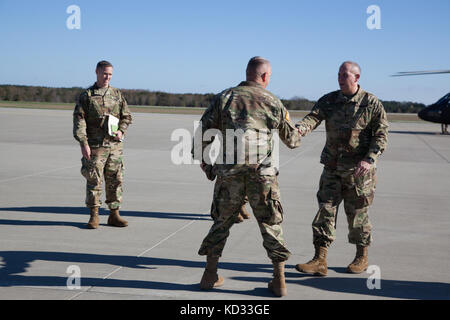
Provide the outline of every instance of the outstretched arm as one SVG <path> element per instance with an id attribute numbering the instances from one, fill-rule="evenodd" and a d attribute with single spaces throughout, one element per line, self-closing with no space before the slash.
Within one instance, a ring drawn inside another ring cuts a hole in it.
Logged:
<path id="1" fill-rule="evenodd" d="M 312 109 L 310 113 L 303 118 L 303 119 L 295 124 L 302 136 L 305 136 L 311 132 L 319 126 L 321 122 L 325 119 L 325 116 L 322 110 L 321 105 L 321 101 L 319 100 Z"/>
<path id="2" fill-rule="evenodd" d="M 301 134 L 291 121 L 289 113 L 287 109 L 283 105 L 281 116 L 282 118 L 278 129 L 280 138 L 286 146 L 292 149 L 300 146 L 301 140 Z"/>

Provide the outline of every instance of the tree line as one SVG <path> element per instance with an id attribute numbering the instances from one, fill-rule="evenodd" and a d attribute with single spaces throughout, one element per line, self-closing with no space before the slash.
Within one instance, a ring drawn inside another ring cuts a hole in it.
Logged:
<path id="1" fill-rule="evenodd" d="M 209 106 L 215 95 L 211 93 L 205 94 L 186 93 L 182 94 L 169 93 L 157 91 L 122 89 L 121 90 L 129 105 L 148 106 L 198 107 L 205 108 Z M 64 88 L 57 88 L 34 86 L 4 85 L 0 85 L 0 100 L 9 101 L 43 102 L 60 103 L 75 103 L 81 93 L 84 89 L 80 87 Z M 390 101 L 382 101 L 386 111 L 390 113 L 416 113 L 425 107 L 423 103 Z M 310 110 L 314 106 L 315 102 L 301 97 L 295 97 L 291 99 L 281 99 L 285 107 L 290 110 Z"/>

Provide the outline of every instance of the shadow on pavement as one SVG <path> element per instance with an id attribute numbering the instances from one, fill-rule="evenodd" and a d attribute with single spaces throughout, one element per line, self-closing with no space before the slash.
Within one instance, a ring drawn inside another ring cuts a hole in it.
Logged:
<path id="1" fill-rule="evenodd" d="M 148 257 L 121 256 L 75 253 L 26 251 L 0 251 L 0 260 L 3 266 L 0 270 L 0 287 L 29 286 L 60 287 L 66 287 L 70 274 L 65 274 L 66 270 L 61 270 L 60 274 L 52 276 L 29 276 L 25 274 L 33 261 L 67 262 L 68 266 L 85 263 L 102 264 L 128 268 L 153 270 L 167 266 L 177 266 L 181 268 L 199 268 L 199 281 L 206 262 Z M 83 270 L 81 270 L 81 287 L 87 287 L 136 288 L 141 289 L 191 291 L 200 291 L 199 283 L 187 284 L 142 280 L 103 279 L 83 276 Z M 261 272 L 272 273 L 272 264 L 235 263 L 221 262 L 218 268 L 246 272 Z M 272 297 L 265 283 L 262 286 L 251 290 L 231 290 L 223 288 L 219 288 L 212 290 L 220 293 L 241 294 L 253 296 Z"/>
<path id="2" fill-rule="evenodd" d="M 407 131 L 393 130 L 388 132 L 390 133 L 388 134 L 403 134 L 420 135 L 442 135 L 440 132 L 436 131 L 436 132 L 418 131 Z"/>
<path id="3" fill-rule="evenodd" d="M 324 277 L 314 276 L 307 274 L 291 272 L 289 270 L 295 267 L 287 265 L 285 272 L 287 284 L 297 284 L 301 286 L 309 287 L 326 291 L 364 295 L 368 297 L 394 298 L 401 299 L 421 299 L 425 300 L 430 299 L 446 300 L 450 299 L 450 283 L 411 281 L 407 281 L 380 279 L 380 289 L 369 289 L 367 285 L 369 274 L 357 275 L 350 275 L 347 277 L 333 277 L 328 276 Z M 234 277 L 235 280 L 262 282 L 268 282 L 271 278 Z M 329 268 L 332 269 L 339 269 L 339 273 L 345 273 L 345 268 Z M 368 280 L 372 283 L 374 281 Z"/>
<path id="4" fill-rule="evenodd" d="M 120 256 L 76 253 L 25 251 L 0 251 L 0 255 L 3 266 L 0 270 L 0 287 L 25 286 L 45 286 L 66 287 L 69 275 L 62 269 L 61 274 L 53 276 L 27 276 L 26 273 L 32 262 L 37 261 L 66 262 L 70 265 L 83 263 L 104 264 L 121 267 L 152 270 L 169 266 L 176 266 L 182 268 L 195 268 L 200 270 L 199 275 L 206 263 L 199 261 L 146 257 Z M 393 280 L 381 279 L 381 289 L 368 289 L 367 282 L 368 277 L 355 275 L 347 277 L 316 277 L 295 272 L 292 265 L 286 265 L 286 283 L 291 284 L 328 291 L 356 294 L 377 297 L 407 299 L 450 299 L 450 283 Z M 261 285 L 251 290 L 231 290 L 223 287 L 214 289 L 213 292 L 245 295 L 263 297 L 273 297 L 267 289 L 267 284 L 271 278 L 272 270 L 271 264 L 260 264 L 220 262 L 219 269 L 225 269 L 250 273 L 266 273 L 267 277 L 257 277 L 245 276 L 231 278 L 235 280 L 257 283 Z M 100 278 L 85 277 L 81 273 L 81 286 L 120 288 L 136 288 L 141 289 L 187 291 L 196 292 L 200 291 L 198 283 L 186 284 L 141 280 L 104 279 Z"/>
<path id="5" fill-rule="evenodd" d="M 86 228 L 86 224 L 89 216 L 89 209 L 85 207 L 57 207 L 34 206 L 30 207 L 8 207 L 0 208 L 0 211 L 14 211 L 19 212 L 42 213 L 67 214 L 78 214 L 86 216 L 86 223 L 62 221 L 52 221 L 20 220 L 0 219 L 0 225 L 18 225 L 41 226 L 59 226 L 63 225 L 76 227 L 84 229 Z M 141 217 L 148 218 L 167 219 L 190 220 L 211 220 L 210 215 L 208 214 L 184 213 L 157 212 L 135 211 L 121 210 L 120 213 L 124 218 L 129 217 Z M 102 215 L 109 215 L 109 210 L 100 207 L 99 214 Z"/>
<path id="6" fill-rule="evenodd" d="M 450 299 L 450 284 L 448 283 L 413 281 L 387 280 L 388 279 L 380 279 L 380 289 L 369 289 L 367 285 L 368 278 L 338 277 L 328 277 L 322 278 L 311 277 L 289 282 L 296 283 L 300 285 L 328 291 L 341 292 L 371 296 L 388 298 L 411 299 Z"/>

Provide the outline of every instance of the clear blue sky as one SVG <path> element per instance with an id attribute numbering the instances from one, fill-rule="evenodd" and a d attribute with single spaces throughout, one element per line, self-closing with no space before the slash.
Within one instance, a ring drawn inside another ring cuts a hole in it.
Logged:
<path id="1" fill-rule="evenodd" d="M 264 56 L 272 62 L 273 76 L 268 89 L 281 98 L 304 97 L 315 101 L 325 93 L 337 89 L 337 70 L 343 60 L 356 60 L 362 67 L 361 86 L 385 100 L 414 101 L 430 104 L 450 91 L 450 74 L 408 77 L 388 77 L 395 72 L 429 69 L 450 69 L 450 0 L 413 1 L 402 0 L 256 1 L 242 0 L 214 1 L 104 1 L 66 0 L 40 1 L 0 0 L 0 84 L 38 85 L 55 87 L 90 86 L 95 80 L 95 63 L 103 59 L 111 61 L 115 67 L 112 85 L 119 88 L 156 90 L 177 93 L 215 93 L 239 83 L 244 77 L 246 64 L 251 56 Z M 66 26 L 69 5 L 78 5 L 81 10 L 81 30 L 69 30 Z M 368 30 L 366 22 L 370 15 L 366 11 L 370 5 L 379 5 L 381 12 L 381 30 Z"/>

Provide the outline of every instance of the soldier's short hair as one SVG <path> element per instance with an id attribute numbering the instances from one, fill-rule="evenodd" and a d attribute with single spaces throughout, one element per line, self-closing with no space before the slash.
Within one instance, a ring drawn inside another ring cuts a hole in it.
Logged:
<path id="1" fill-rule="evenodd" d="M 349 64 L 351 65 L 353 70 L 356 69 L 357 69 L 357 73 L 360 74 L 361 74 L 361 69 L 358 63 L 357 63 L 353 61 L 345 61 L 340 65 L 343 66 L 345 64 Z"/>
<path id="2" fill-rule="evenodd" d="M 96 71 L 100 69 L 102 69 L 106 67 L 113 67 L 113 66 L 109 61 L 103 60 L 99 62 L 98 62 L 96 67 Z"/>
<path id="3" fill-rule="evenodd" d="M 247 77 L 251 77 L 260 76 L 266 72 L 267 70 L 267 65 L 270 65 L 270 62 L 266 59 L 259 56 L 255 56 L 249 60 L 247 67 L 246 72 Z"/>

